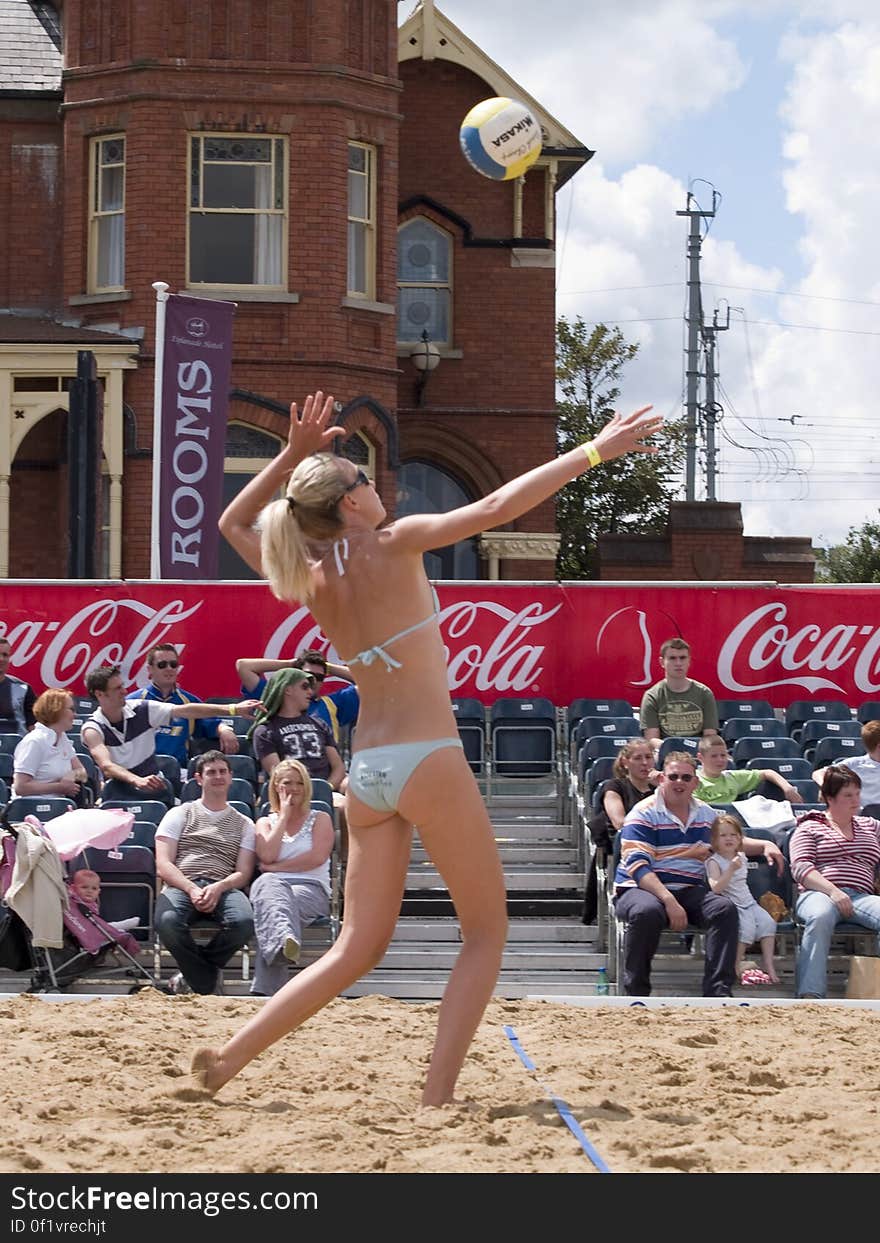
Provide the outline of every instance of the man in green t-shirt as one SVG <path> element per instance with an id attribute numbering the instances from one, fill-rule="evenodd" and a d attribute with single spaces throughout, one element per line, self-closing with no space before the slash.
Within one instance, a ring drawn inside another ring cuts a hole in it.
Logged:
<path id="1" fill-rule="evenodd" d="M 666 677 L 646 691 L 641 702 L 640 719 L 643 733 L 655 751 L 659 750 L 661 740 L 668 737 L 696 738 L 717 734 L 719 721 L 715 697 L 707 686 L 688 677 L 690 658 L 690 645 L 682 638 L 672 638 L 665 641 L 660 650 L 660 662 Z"/>
<path id="2" fill-rule="evenodd" d="M 744 794 L 752 792 L 765 780 L 770 781 L 781 789 L 785 798 L 792 803 L 800 803 L 804 801 L 798 790 L 787 782 L 782 775 L 771 769 L 725 770 L 730 757 L 725 742 L 716 735 L 705 737 L 701 740 L 698 748 L 701 764 L 697 777 L 696 797 L 710 804 L 731 803 Z"/>

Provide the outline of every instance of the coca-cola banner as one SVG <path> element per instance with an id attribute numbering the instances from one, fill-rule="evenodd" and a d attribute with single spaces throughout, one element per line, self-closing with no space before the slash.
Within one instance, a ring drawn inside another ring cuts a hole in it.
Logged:
<path id="1" fill-rule="evenodd" d="M 491 702 L 500 696 L 544 696 L 561 705 L 581 696 L 622 697 L 637 705 L 645 689 L 660 678 L 659 647 L 666 638 L 681 635 L 693 645 L 692 676 L 707 683 L 720 698 L 765 698 L 779 708 L 798 698 L 841 698 L 853 705 L 880 695 L 880 629 L 877 587 L 695 586 L 451 582 L 438 584 L 441 632 L 446 646 L 450 693 Z M 145 653 L 160 640 L 174 643 L 182 651 L 181 685 L 204 698 L 238 693 L 234 664 L 237 657 L 290 658 L 306 647 L 323 649 L 332 660 L 338 656 L 305 607 L 291 609 L 275 600 L 264 583 L 5 583 L 0 600 L 0 632 L 12 645 L 11 671 L 39 689 L 62 685 L 81 695 L 85 672 L 104 661 L 120 665 L 127 687 L 145 682 Z"/>
<path id="2" fill-rule="evenodd" d="M 160 438 L 159 537 L 159 577 L 204 581 L 217 576 L 219 543 L 218 520 L 222 507 L 223 470 L 231 367 L 232 327 L 235 303 L 170 294 L 165 303 L 165 321 Z"/>

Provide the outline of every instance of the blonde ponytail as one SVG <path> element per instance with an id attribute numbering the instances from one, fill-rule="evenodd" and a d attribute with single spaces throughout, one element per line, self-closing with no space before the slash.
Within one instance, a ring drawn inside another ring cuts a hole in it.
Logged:
<path id="1" fill-rule="evenodd" d="M 308 541 L 331 539 L 342 530 L 343 525 L 336 508 L 344 492 L 346 480 L 340 467 L 344 461 L 331 454 L 322 453 L 310 456 L 298 465 L 290 477 L 285 498 L 273 501 L 262 510 L 258 522 L 261 533 L 261 554 L 262 564 L 274 595 L 281 600 L 305 602 L 312 596 L 313 587 Z"/>

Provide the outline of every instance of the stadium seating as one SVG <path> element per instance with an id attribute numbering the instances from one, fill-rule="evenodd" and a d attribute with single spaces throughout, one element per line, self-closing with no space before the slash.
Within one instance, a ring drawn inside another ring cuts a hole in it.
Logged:
<path id="1" fill-rule="evenodd" d="M 155 759 L 160 773 L 164 776 L 171 786 L 175 799 L 179 799 L 182 785 L 180 764 L 174 756 L 156 754 Z"/>
<path id="2" fill-rule="evenodd" d="M 667 755 L 671 752 L 683 752 L 693 756 L 696 761 L 698 752 L 699 738 L 678 738 L 672 737 L 663 740 L 658 751 L 657 762 L 657 767 L 661 769 Z"/>
<path id="3" fill-rule="evenodd" d="M 18 744 L 22 739 L 22 735 L 15 733 L 0 733 L 0 753 L 5 753 L 12 756 Z"/>
<path id="4" fill-rule="evenodd" d="M 153 911 L 156 893 L 156 876 L 155 855 L 146 846 L 122 845 L 111 852 L 89 847 L 83 850 L 70 865 L 70 873 L 80 868 L 88 868 L 98 873 L 101 879 L 100 916 L 107 921 L 115 921 L 137 915 L 139 922 L 134 934 L 138 940 L 151 942 L 153 938 Z"/>
<path id="5" fill-rule="evenodd" d="M 822 768 L 841 760 L 865 755 L 865 750 L 860 738 L 829 736 L 819 740 L 814 751 L 812 761 L 814 768 Z"/>
<path id="6" fill-rule="evenodd" d="M 633 717 L 632 705 L 624 699 L 577 698 L 569 706 L 567 712 L 567 721 L 570 728 L 584 717 Z"/>
<path id="7" fill-rule="evenodd" d="M 485 754 L 486 726 L 484 705 L 478 700 L 471 698 L 456 698 L 451 701 L 459 736 L 463 746 L 465 757 L 472 771 L 478 776 L 483 774 L 485 767 Z"/>
<path id="8" fill-rule="evenodd" d="M 859 706 L 856 714 L 856 718 L 859 723 L 864 724 L 873 720 L 880 720 L 880 701 L 866 701 Z"/>
<path id="9" fill-rule="evenodd" d="M 496 701 L 490 709 L 491 759 L 494 774 L 500 778 L 527 778 L 553 775 L 556 762 L 556 711 L 550 700 L 545 698 L 523 699 L 503 698 Z"/>
<path id="10" fill-rule="evenodd" d="M 131 813 L 137 821 L 146 821 L 157 827 L 169 809 L 165 804 L 158 800 L 146 799 L 104 799 L 101 805 L 103 809 L 122 809 Z"/>
<path id="11" fill-rule="evenodd" d="M 11 786 L 13 774 L 13 755 L 4 752 L 0 752 L 0 779 L 4 780 Z"/>
<path id="12" fill-rule="evenodd" d="M 771 769 L 779 773 L 788 780 L 811 779 L 813 770 L 809 762 L 801 757 L 782 758 L 774 756 L 761 756 L 751 759 L 743 766 L 749 769 Z"/>
<path id="13" fill-rule="evenodd" d="M 70 799 L 58 796 L 37 795 L 39 796 L 15 797 L 9 802 L 7 812 L 10 823 L 22 822 L 27 815 L 33 815 L 41 822 L 45 823 L 67 812 L 75 809 L 75 803 Z"/>
<path id="14" fill-rule="evenodd" d="M 852 719 L 852 714 L 848 705 L 842 701 L 828 700 L 807 700 L 803 701 L 795 701 L 786 708 L 785 713 L 786 732 L 792 737 L 799 740 L 801 731 L 806 721 L 813 719 L 848 721 Z"/>
<path id="15" fill-rule="evenodd" d="M 732 757 L 736 767 L 744 767 L 750 761 L 757 758 L 794 759 L 801 759 L 800 747 L 792 738 L 762 737 L 743 737 L 735 743 L 732 752 Z"/>
<path id="16" fill-rule="evenodd" d="M 732 700 L 722 699 L 716 701 L 719 721 L 722 725 L 731 718 L 744 717 L 754 717 L 766 719 L 774 715 L 773 709 L 769 702 L 764 700 Z"/>
<path id="17" fill-rule="evenodd" d="M 747 737 L 786 737 L 785 730 L 782 722 L 772 716 L 767 718 L 749 717 L 739 717 L 727 719 L 722 728 L 722 737 L 728 744 Z"/>
<path id="18" fill-rule="evenodd" d="M 255 791 L 250 782 L 242 778 L 232 777 L 227 797 L 229 801 L 238 800 L 253 805 L 255 801 Z M 184 785 L 181 792 L 181 802 L 193 801 L 201 797 L 201 786 L 195 778 L 190 778 Z"/>
<path id="19" fill-rule="evenodd" d="M 831 721 L 815 718 L 805 722 L 801 732 L 800 741 L 802 752 L 805 758 L 812 759 L 817 744 L 820 739 L 827 737 L 841 737 L 861 739 L 861 725 L 856 721 Z"/>

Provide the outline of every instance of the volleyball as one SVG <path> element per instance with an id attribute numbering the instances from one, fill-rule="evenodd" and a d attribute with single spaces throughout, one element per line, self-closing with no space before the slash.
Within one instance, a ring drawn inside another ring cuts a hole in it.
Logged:
<path id="1" fill-rule="evenodd" d="M 540 125 L 529 109 L 522 103 L 505 97 L 493 97 L 476 104 L 466 115 L 460 129 L 460 143 L 464 155 L 476 171 L 493 180 L 510 180 L 523 175 L 539 156 L 542 144 Z"/>

